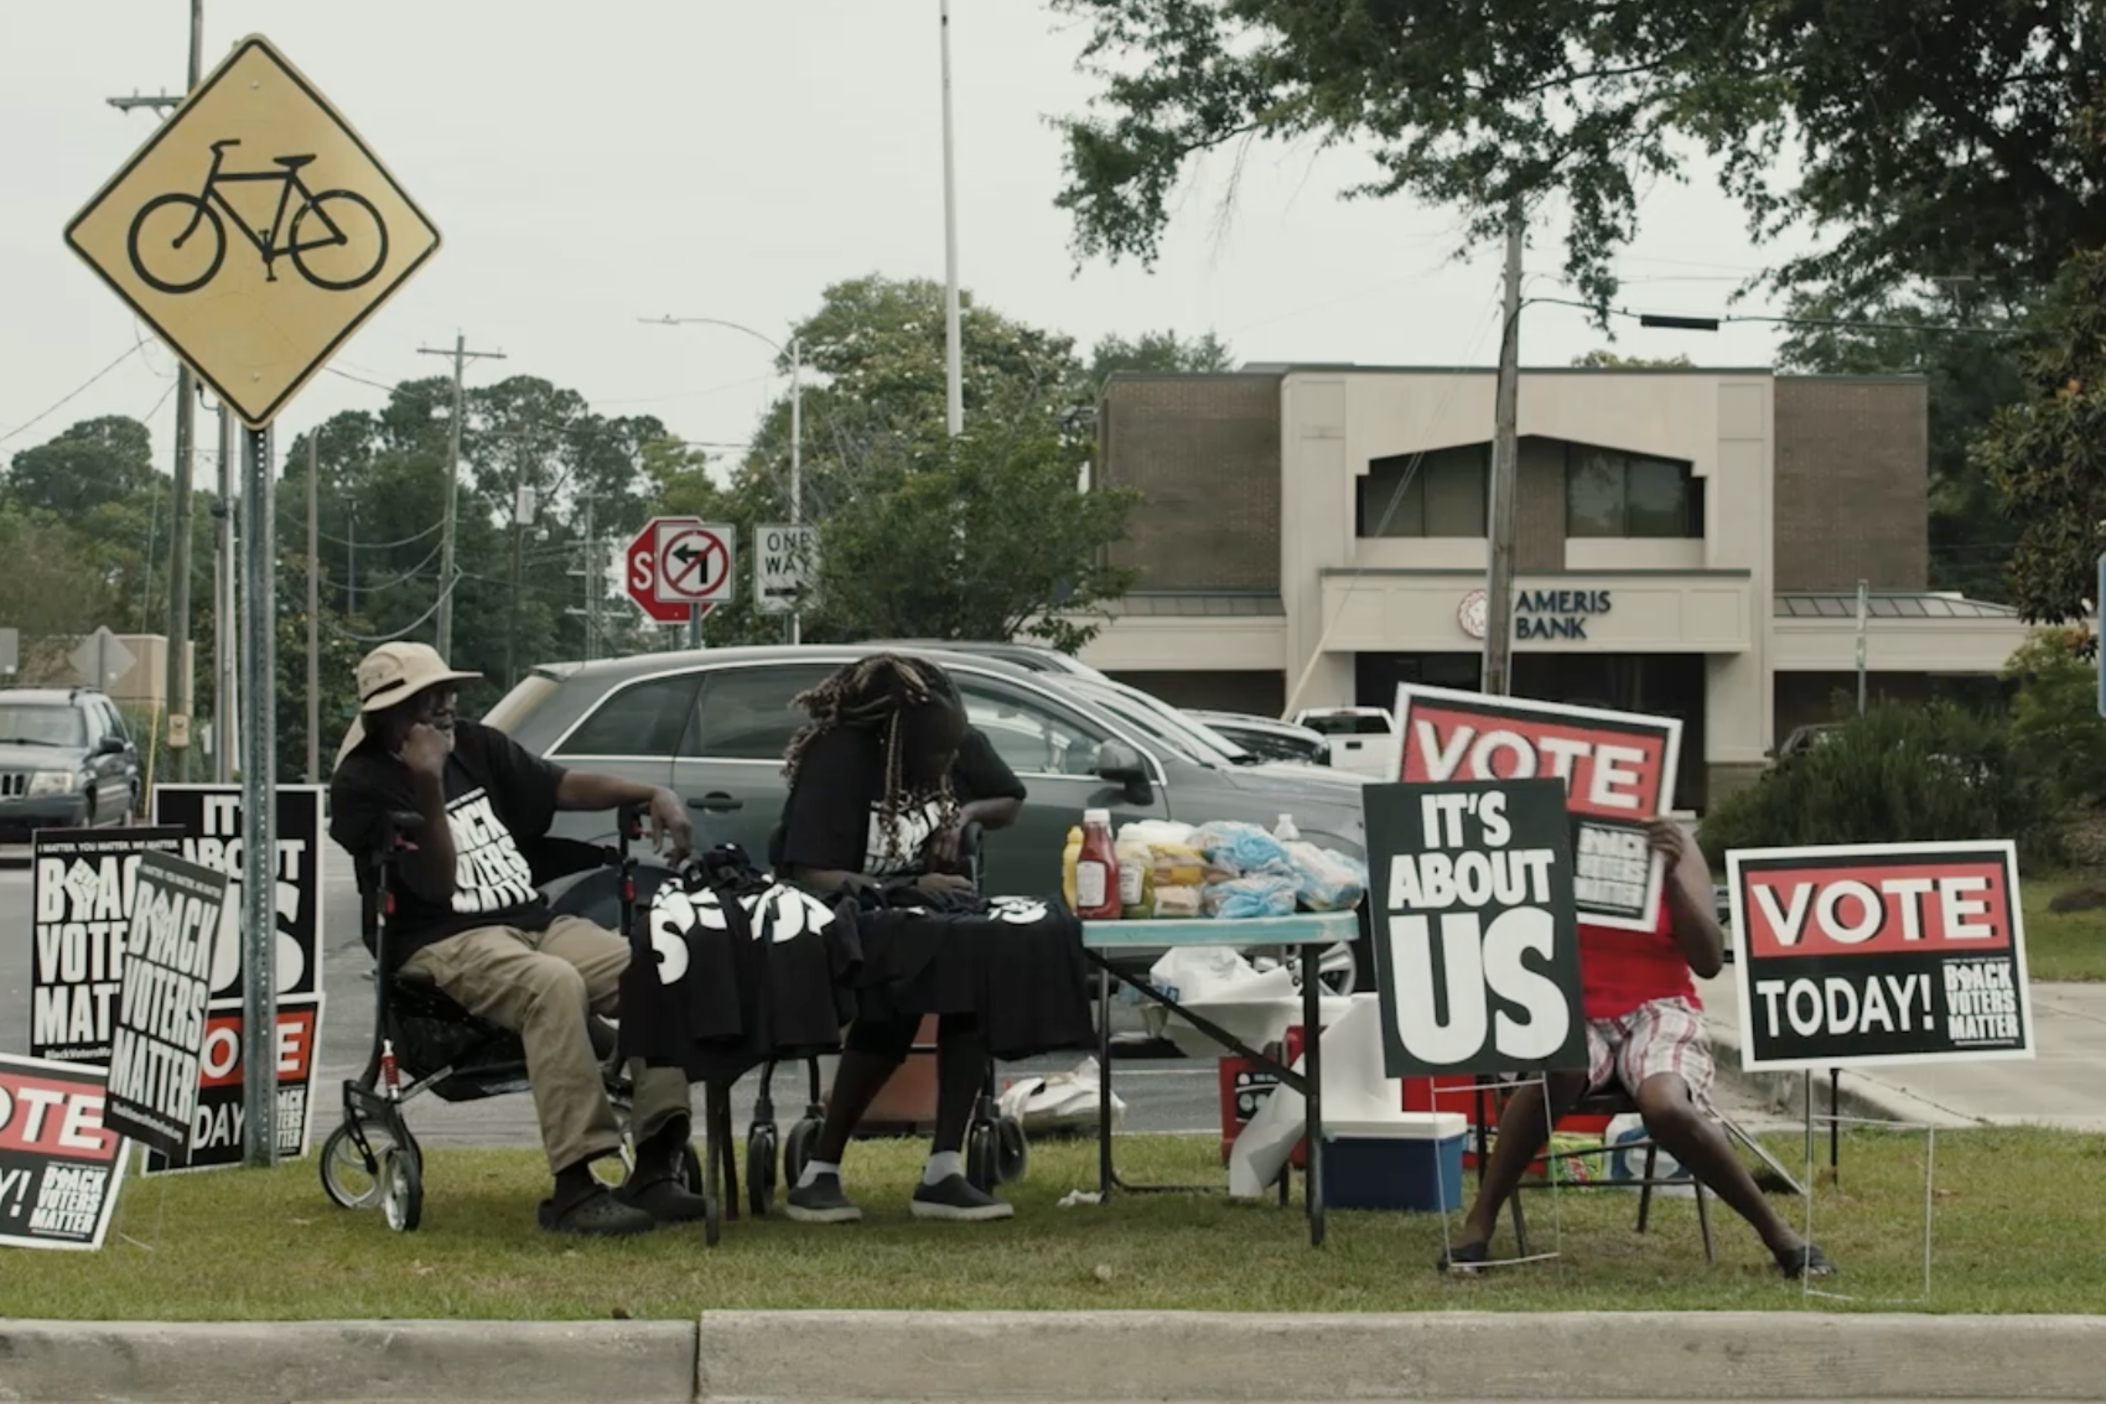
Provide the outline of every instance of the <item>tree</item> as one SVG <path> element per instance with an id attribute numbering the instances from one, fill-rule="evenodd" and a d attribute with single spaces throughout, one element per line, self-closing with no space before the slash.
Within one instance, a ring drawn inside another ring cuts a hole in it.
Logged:
<path id="1" fill-rule="evenodd" d="M 2018 527 L 2011 562 L 2012 600 L 2027 621 L 2052 625 L 2085 617 L 2096 602 L 2096 562 L 2106 542 L 2106 250 L 2075 256 L 2053 286 L 2020 355 L 2024 399 L 1997 410 L 1976 449 L 1976 460 L 2002 498 L 2005 516 Z"/>
<path id="2" fill-rule="evenodd" d="M 1575 367 L 1597 369 L 1650 369 L 1691 368 L 1694 363 L 1685 355 L 1663 358 L 1627 357 L 1604 348 L 1598 348 L 1574 357 L 1570 364 Z"/>
<path id="3" fill-rule="evenodd" d="M 966 296 L 961 317 L 966 435 L 953 444 L 945 421 L 943 286 L 927 280 L 895 280 L 872 276 L 828 287 L 819 310 L 797 328 L 810 376 L 803 396 L 802 517 L 818 527 L 819 582 L 804 628 L 808 639 L 904 635 L 946 638 L 1011 638 L 1024 631 L 1077 648 L 1095 630 L 1048 618 L 1053 609 L 1088 611 L 1123 591 L 1125 576 L 1099 564 L 1103 548 L 1120 537 L 1134 500 L 1128 493 L 1080 493 L 1081 421 L 1092 397 L 1070 338 L 1006 318 Z M 743 462 L 718 483 L 691 456 L 664 448 L 653 452 L 659 511 L 681 510 L 735 526 L 749 543 L 756 524 L 789 520 L 789 406 L 785 399 L 769 409 Z M 707 615 L 703 632 L 711 645 L 780 640 L 783 624 L 741 600 Z"/>
<path id="4" fill-rule="evenodd" d="M 1105 336 L 1094 346 L 1085 381 L 1092 394 L 1100 393 L 1106 379 L 1119 371 L 1205 373 L 1233 370 L 1233 357 L 1229 348 L 1210 332 L 1187 340 L 1170 331 L 1144 333 L 1134 341 L 1118 335 Z"/>
<path id="5" fill-rule="evenodd" d="M 1462 210 L 1472 241 L 1503 233 L 1512 206 L 1557 197 L 1569 212 L 1565 271 L 1589 300 L 1604 304 L 1617 286 L 1610 257 L 1635 232 L 1642 193 L 1658 179 L 1686 179 L 1692 158 L 1708 155 L 1760 238 L 1794 226 L 1826 235 L 1825 246 L 1774 271 L 1779 286 L 1821 285 L 1860 301 L 1925 278 L 1963 274 L 2007 285 L 2045 282 L 2070 250 L 2106 244 L 2106 119 L 2098 108 L 2106 51 L 2085 40 L 2097 8 L 2084 0 L 1753 0 L 1665 5 L 1645 0 L 1054 0 L 1091 24 L 1083 62 L 1104 88 L 1095 113 L 1067 123 L 1066 184 L 1056 203 L 1073 216 L 1077 254 L 1154 261 L 1187 163 L 1196 154 L 1262 139 L 1356 147 L 1375 168 L 1348 196 L 1406 195 Z"/>
<path id="6" fill-rule="evenodd" d="M 2012 527 L 2003 515 L 2001 499 L 1973 454 L 1997 410 L 2024 397 L 2018 334 L 2027 310 L 2022 303 L 1978 296 L 1966 284 L 1854 306 L 1822 295 L 1795 297 L 1790 308 L 1798 321 L 1778 351 L 1779 366 L 1793 370 L 1832 375 L 1916 374 L 1925 377 L 1928 406 L 1928 443 L 1930 586 L 1993 601 L 2008 601 Z"/>
<path id="7" fill-rule="evenodd" d="M 7 476 L 8 495 L 19 507 L 47 512 L 64 521 L 79 521 L 95 509 L 127 501 L 154 485 L 156 474 L 152 463 L 150 436 L 145 425 L 129 417 L 109 416 L 74 424 L 50 442 L 16 453 Z"/>

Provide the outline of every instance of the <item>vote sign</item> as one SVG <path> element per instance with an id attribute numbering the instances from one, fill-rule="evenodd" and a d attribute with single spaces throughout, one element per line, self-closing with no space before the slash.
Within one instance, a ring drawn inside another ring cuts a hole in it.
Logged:
<path id="1" fill-rule="evenodd" d="M 1571 836 L 1563 785 L 1555 779 L 1532 778 L 1458 783 L 1370 785 L 1363 792 L 1377 925 L 1374 942 L 1387 1076 L 1397 1077 L 1585 1068 L 1588 1060 L 1582 1008 Z"/>
<path id="2" fill-rule="evenodd" d="M 2014 846 L 2009 840 L 1764 849 L 1728 853 L 1729 891 L 1738 949 L 1736 985 L 1744 1041 L 1743 1066 L 1749 1070 L 1859 1067 L 1952 1060 L 2033 1058 L 2032 1024 Z"/>
<path id="3" fill-rule="evenodd" d="M 1680 720 L 1406 684 L 1399 689 L 1396 711 L 1402 733 L 1402 780 L 1411 783 L 1554 777 L 1564 785 L 1574 858 L 1574 891 L 1579 919 L 1595 926 L 1637 931 L 1655 929 L 1665 875 L 1665 860 L 1650 851 L 1642 821 L 1669 808 L 1679 765 Z"/>

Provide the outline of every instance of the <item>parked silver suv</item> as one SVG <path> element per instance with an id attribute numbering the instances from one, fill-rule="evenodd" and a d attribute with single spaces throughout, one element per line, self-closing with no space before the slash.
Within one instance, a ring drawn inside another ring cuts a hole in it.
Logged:
<path id="1" fill-rule="evenodd" d="M 759 860 L 786 796 L 781 770 L 784 747 L 803 719 L 791 700 L 843 665 L 877 650 L 873 645 L 717 649 L 538 667 L 484 718 L 531 750 L 555 760 L 671 787 L 696 810 L 698 835 L 708 842 L 737 842 Z M 1366 849 L 1359 790 L 1324 774 L 1278 774 L 1283 768 L 1209 764 L 1153 740 L 1140 728 L 1054 678 L 994 657 L 916 649 L 951 672 L 969 714 L 1030 791 L 1017 824 L 986 839 L 987 881 L 995 891 L 1024 894 L 1057 891 L 1066 833 L 1089 807 L 1109 808 L 1115 824 L 1145 819 L 1246 821 L 1270 826 L 1290 813 L 1305 839 L 1361 857 Z M 1356 951 L 1339 950 L 1326 962 L 1329 984 L 1346 989 L 1372 970 L 1362 943 Z M 606 816 L 566 814 L 558 818 L 558 835 L 600 839 Z"/>

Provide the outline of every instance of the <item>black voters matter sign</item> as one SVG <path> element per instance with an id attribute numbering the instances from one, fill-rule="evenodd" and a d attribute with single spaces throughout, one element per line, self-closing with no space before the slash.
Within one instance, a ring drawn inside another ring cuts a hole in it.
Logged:
<path id="1" fill-rule="evenodd" d="M 200 1086 L 200 1056 L 205 1038 L 213 949 L 235 919 L 223 874 L 164 854 L 149 853 L 139 863 L 126 939 L 108 1074 L 107 1125 L 185 1163 Z"/>
<path id="2" fill-rule="evenodd" d="M 2014 846 L 2008 841 L 1755 849 L 1727 855 L 1733 920 L 1738 937 L 1737 986 L 1747 1069 L 1805 1069 L 2033 1057 L 2032 1027 Z"/>
<path id="3" fill-rule="evenodd" d="M 30 951 L 31 973 L 31 1057 L 102 1066 L 108 1061 L 137 870 L 144 852 L 177 852 L 181 834 L 172 828 L 37 832 L 33 837 Z"/>
<path id="4" fill-rule="evenodd" d="M 1669 809 L 1679 762 L 1680 720 L 1406 684 L 1399 689 L 1396 711 L 1402 732 L 1402 781 L 1412 784 L 1553 777 L 1563 783 L 1572 832 L 1575 898 L 1580 921 L 1616 929 L 1651 931 L 1656 925 L 1666 861 L 1649 851 L 1642 821 Z"/>
<path id="5" fill-rule="evenodd" d="M 1370 785 L 1363 792 L 1377 926 L 1374 943 L 1388 1077 L 1583 1068 L 1587 1062 L 1573 889 L 1573 861 L 1563 784 L 1550 778 L 1467 783 Z"/>
<path id="6" fill-rule="evenodd" d="M 121 1187 L 126 1141 L 105 1124 L 105 1069 L 0 1054 L 0 1245 L 52 1249 L 92 1250 L 101 1247 Z"/>
<path id="7" fill-rule="evenodd" d="M 157 822 L 179 828 L 184 858 L 225 875 L 234 916 L 226 940 L 214 949 L 210 1009 L 200 1060 L 200 1085 L 187 1161 L 175 1162 L 159 1150 L 149 1149 L 144 1174 L 153 1175 L 179 1167 L 196 1171 L 242 1163 L 245 1067 L 242 1061 L 242 906 L 244 820 L 239 786 L 157 785 L 153 806 Z M 314 1053 L 321 1031 L 324 1000 L 319 981 L 323 936 L 324 829 L 322 789 L 311 785 L 275 788 L 274 942 L 276 1127 L 279 1153 L 290 1158 L 306 1154 Z"/>

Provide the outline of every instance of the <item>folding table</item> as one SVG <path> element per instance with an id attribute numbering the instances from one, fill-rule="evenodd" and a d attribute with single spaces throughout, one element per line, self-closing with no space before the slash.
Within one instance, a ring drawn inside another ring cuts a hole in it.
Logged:
<path id="1" fill-rule="evenodd" d="M 1325 1233 L 1325 1209 L 1322 1192 L 1320 984 L 1318 973 L 1321 953 L 1332 946 L 1357 940 L 1360 932 L 1358 912 L 1345 911 L 1250 919 L 1197 918 L 1084 922 L 1083 941 L 1086 955 L 1104 976 L 1099 993 L 1100 1087 L 1099 1142 L 1100 1193 L 1204 1192 L 1205 1185 L 1130 1185 L 1119 1179 L 1114 1168 L 1112 1134 L 1111 981 L 1119 982 L 1181 1018 L 1208 1037 L 1276 1074 L 1282 1084 L 1303 1096 L 1305 1103 L 1305 1204 L 1312 1246 L 1322 1246 Z M 1177 992 L 1158 989 L 1144 978 L 1118 968 L 1108 956 L 1123 950 L 1163 950 L 1188 947 L 1299 948 L 1305 1073 L 1295 1073 L 1285 1060 L 1250 1046 L 1181 1003 Z"/>

